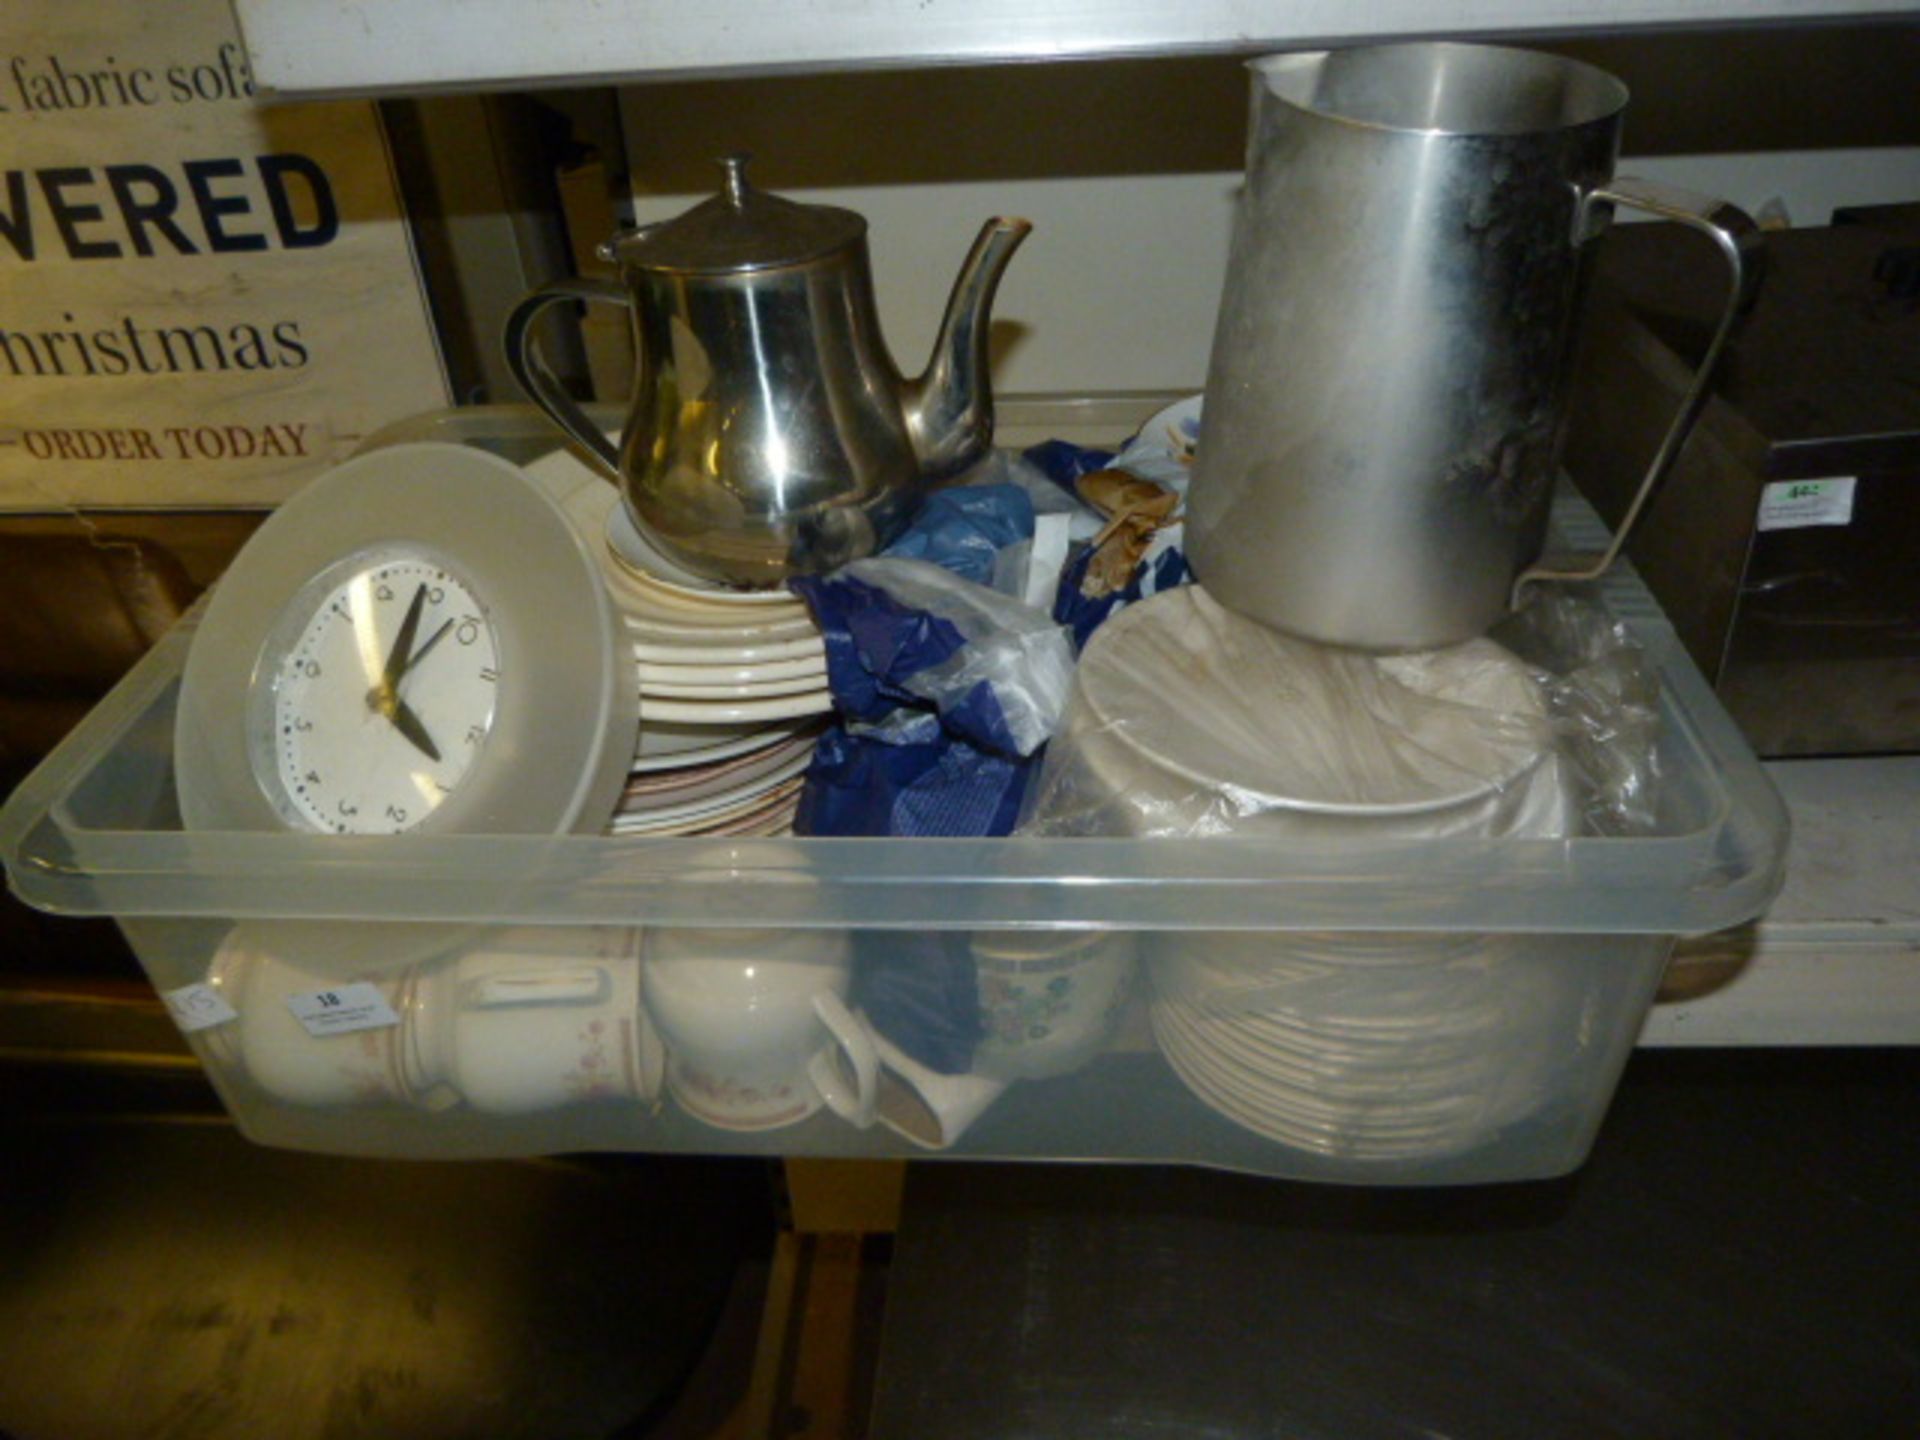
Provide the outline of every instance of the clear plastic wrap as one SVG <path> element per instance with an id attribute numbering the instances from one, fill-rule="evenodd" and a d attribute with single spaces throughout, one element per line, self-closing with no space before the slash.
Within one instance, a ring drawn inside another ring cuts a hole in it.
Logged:
<path id="1" fill-rule="evenodd" d="M 1506 649 L 1486 639 L 1419 655 L 1375 656 L 1298 641 L 1225 611 L 1195 585 L 1165 592 L 1131 607 L 1095 634 L 1084 651 L 1067 711 L 1030 798 L 1023 832 L 1041 835 L 1286 835 L 1394 839 L 1462 834 L 1552 836 L 1567 830 L 1568 788 L 1544 692 L 1524 665 Z"/>
<path id="2" fill-rule="evenodd" d="M 851 562 L 830 578 L 856 580 L 891 597 L 899 605 L 952 627 L 963 643 L 938 662 L 910 673 L 893 673 L 887 678 L 949 717 L 981 695 L 991 694 L 997 710 L 995 724 L 982 740 L 1003 742 L 1015 755 L 1033 754 L 1054 732 L 1071 686 L 1074 659 L 1068 634 L 1043 611 L 924 561 L 879 557 Z"/>
<path id="3" fill-rule="evenodd" d="M 1656 796 L 1657 681 L 1640 651 L 1603 611 L 1562 590 L 1539 593 L 1492 638 L 1433 651 L 1380 656 L 1290 638 L 1225 610 L 1194 585 L 1131 606 L 1086 646 L 1067 712 L 1030 797 L 1024 831 L 1038 835 L 1276 836 L 1363 846 L 1455 837 L 1560 841 L 1578 833 L 1623 834 L 1652 825 Z M 1511 932 L 1280 932 L 1248 935 L 1198 931 L 1149 937 L 1150 1019 L 1156 1045 L 1190 1092 L 1219 1114 L 1272 1141 L 1350 1163 L 1418 1163 L 1472 1150 L 1533 1116 L 1581 1058 L 1563 1039 L 1578 1030 L 1583 991 L 1571 967 L 1548 960 L 1558 942 Z"/>
<path id="4" fill-rule="evenodd" d="M 1521 607 L 1494 630 L 1493 636 L 1529 665 L 1546 701 L 1559 751 L 1576 784 L 1578 832 L 1596 835 L 1653 834 L 1661 779 L 1659 755 L 1661 685 L 1658 670 L 1616 617 L 1584 594 L 1560 586 L 1529 586 Z"/>

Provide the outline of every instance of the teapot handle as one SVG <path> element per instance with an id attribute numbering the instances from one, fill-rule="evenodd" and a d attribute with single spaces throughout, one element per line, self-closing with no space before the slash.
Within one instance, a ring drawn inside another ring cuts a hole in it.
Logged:
<path id="1" fill-rule="evenodd" d="M 1581 194 L 1573 235 L 1577 244 L 1596 237 L 1608 224 L 1614 205 L 1625 205 L 1696 229 L 1715 241 L 1730 270 L 1730 286 L 1722 316 L 1687 391 L 1636 492 L 1603 552 L 1597 555 L 1563 557 L 1560 561 L 1528 568 L 1513 582 L 1509 607 L 1517 608 L 1523 587 L 1537 581 L 1583 581 L 1597 579 L 1610 568 L 1681 451 L 1708 398 L 1711 383 L 1729 337 L 1755 300 L 1764 269 L 1763 233 L 1746 213 L 1725 200 L 1649 181 L 1623 176 Z"/>
<path id="2" fill-rule="evenodd" d="M 505 324 L 503 340 L 507 363 L 523 390 L 569 438 L 576 442 L 614 485 L 622 484 L 618 450 L 559 383 L 532 343 L 532 323 L 545 308 L 560 301 L 585 301 L 627 306 L 630 302 L 624 287 L 613 281 L 588 278 L 570 278 L 550 283 L 530 293 L 515 306 Z"/>

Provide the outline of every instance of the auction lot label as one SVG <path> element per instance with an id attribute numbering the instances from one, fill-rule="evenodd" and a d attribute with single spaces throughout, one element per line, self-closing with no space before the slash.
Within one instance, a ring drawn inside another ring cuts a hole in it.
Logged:
<path id="1" fill-rule="evenodd" d="M 375 108 L 364 101 L 261 107 L 226 5 L 218 0 L 11 0 L 0 13 L 0 446 L 0 509 L 253 506 L 277 503 L 384 423 L 448 403 L 446 383 Z"/>

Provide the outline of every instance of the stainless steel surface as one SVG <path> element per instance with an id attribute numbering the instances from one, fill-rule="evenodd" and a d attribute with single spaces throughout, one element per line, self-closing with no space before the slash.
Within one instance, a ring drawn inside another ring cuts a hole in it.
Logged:
<path id="1" fill-rule="evenodd" d="M 861 243 L 867 232 L 867 222 L 857 213 L 839 207 L 797 203 L 755 188 L 745 174 L 750 155 L 732 152 L 719 160 L 724 175 L 721 192 L 678 217 L 621 233 L 601 247 L 600 256 L 625 268 L 683 272 L 687 274 L 728 274 L 793 266 Z"/>
<path id="2" fill-rule="evenodd" d="M 1021 219 L 991 219 L 979 234 L 955 285 L 927 372 L 904 380 L 884 346 L 873 296 L 864 222 L 847 210 L 793 204 L 754 190 L 744 177 L 742 157 L 728 157 L 725 190 L 686 216 L 623 238 L 611 248 L 623 272 L 620 286 L 572 280 L 533 293 L 514 311 L 505 330 L 508 358 L 527 393 L 622 486 L 631 515 L 672 558 L 701 575 L 749 589 L 775 585 L 790 575 L 821 572 L 880 548 L 901 527 L 924 485 L 965 469 L 991 445 L 992 411 L 985 338 L 993 296 L 1005 264 L 1031 227 Z M 579 299 L 626 304 L 632 312 L 638 366 L 634 396 L 617 449 L 552 380 L 529 343 L 531 321 L 552 302 Z"/>
<path id="3" fill-rule="evenodd" d="M 995 420 L 987 351 L 990 312 L 995 289 L 1010 257 L 1032 229 L 1027 220 L 996 217 L 980 230 L 957 278 L 925 373 L 903 386 L 903 407 L 909 437 L 924 478 L 935 481 L 957 475 L 981 459 L 993 443 Z"/>
<path id="4" fill-rule="evenodd" d="M 1448 33 L 1563 35 L 1910 15 L 1911 0 L 1585 0 L 1478 0 L 1468 9 L 1436 5 L 1430 0 L 1296 0 L 1264 5 L 1241 0 L 1106 0 L 984 1 L 934 8 L 928 0 L 863 0 L 858 4 L 783 6 L 760 0 L 709 0 L 697 5 L 666 5 L 650 0 L 417 0 L 405 5 L 348 4 L 345 0 L 237 0 L 256 82 L 280 96 L 473 88 L 495 89 L 709 75 L 763 75 L 1107 56 L 1218 52 Z"/>
<path id="5" fill-rule="evenodd" d="M 1716 371 L 1736 325 L 1750 308 L 1764 270 L 1760 231 L 1748 215 L 1725 201 L 1626 176 L 1583 196 L 1579 233 L 1584 237 L 1596 236 L 1607 224 L 1606 210 L 1619 203 L 1689 226 L 1713 239 L 1730 270 L 1731 284 L 1714 333 L 1634 495 L 1603 552 L 1585 556 L 1559 558 L 1524 570 L 1513 585 L 1513 604 L 1518 604 L 1522 587 L 1537 581 L 1581 581 L 1599 578 L 1620 555 L 1651 501 L 1671 470 L 1708 399 Z"/>
<path id="6" fill-rule="evenodd" d="M 1594 223 L 1640 193 L 1621 185 L 1608 192 L 1627 91 L 1600 69 L 1559 57 L 1484 46 L 1422 44 L 1268 57 L 1253 64 L 1246 189 L 1241 201 L 1207 382 L 1206 421 L 1190 498 L 1189 547 L 1198 574 L 1221 602 L 1272 625 L 1319 640 L 1385 650 L 1430 647 L 1478 635 L 1506 610 L 1515 577 L 1540 554 L 1556 460 L 1574 321 Z"/>

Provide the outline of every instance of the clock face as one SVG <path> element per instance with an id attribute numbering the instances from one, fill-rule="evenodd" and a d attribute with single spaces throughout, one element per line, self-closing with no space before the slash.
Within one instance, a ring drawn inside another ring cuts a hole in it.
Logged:
<path id="1" fill-rule="evenodd" d="M 415 829 L 461 786 L 492 734 L 502 665 L 495 628 L 483 597 L 451 566 L 415 549 L 391 549 L 354 557 L 314 580 L 289 607 L 261 662 L 263 703 L 256 708 L 255 770 L 277 810 L 294 825 L 335 833 L 394 833 Z"/>

